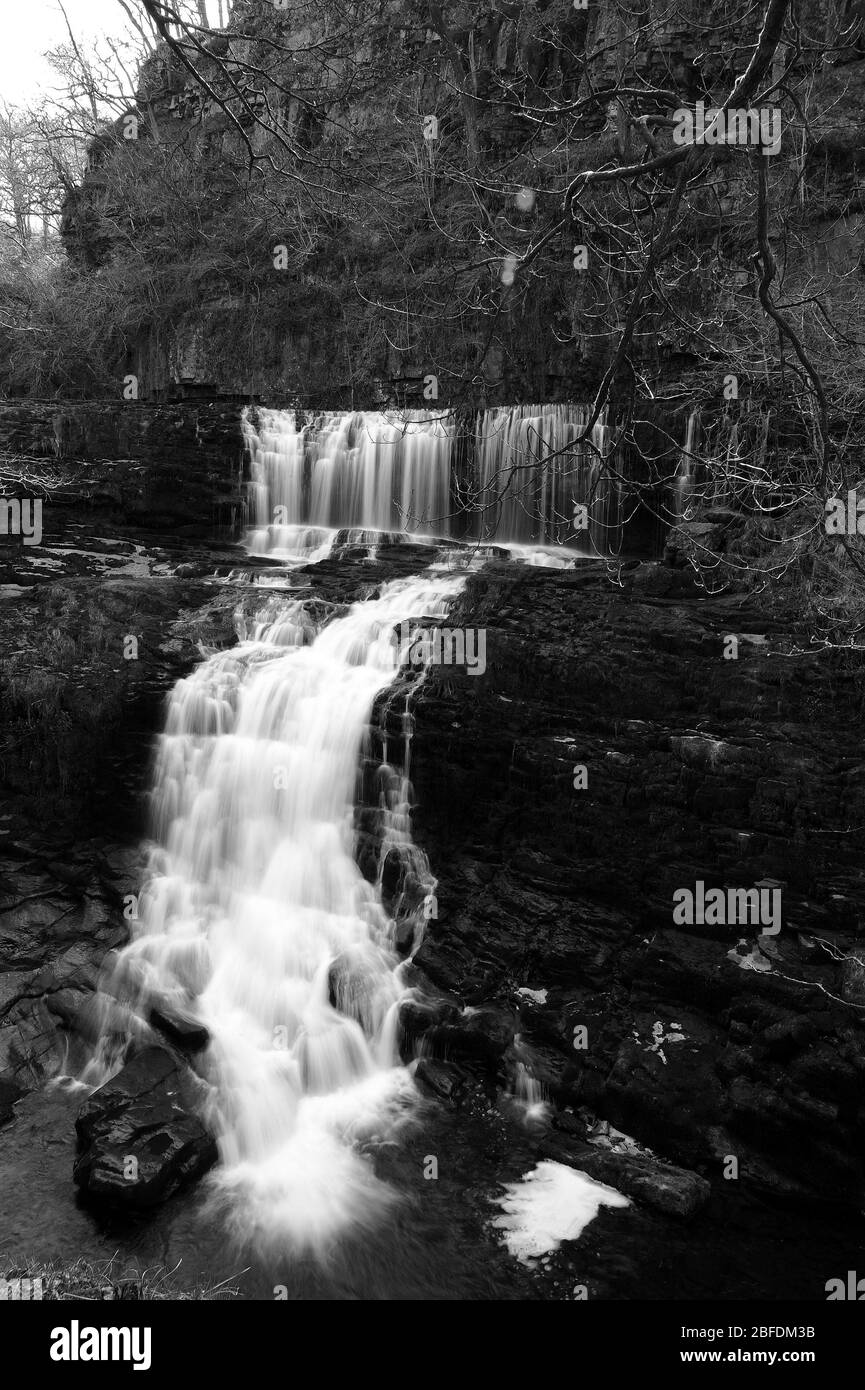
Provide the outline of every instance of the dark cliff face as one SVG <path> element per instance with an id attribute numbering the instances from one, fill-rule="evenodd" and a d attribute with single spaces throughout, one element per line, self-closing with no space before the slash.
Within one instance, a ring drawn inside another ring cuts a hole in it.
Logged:
<path id="1" fill-rule="evenodd" d="M 214 537 L 235 538 L 244 518 L 244 449 L 238 405 L 221 403 L 158 405 L 121 401 L 0 403 L 0 451 L 11 459 L 23 461 L 18 489 L 26 489 L 29 477 L 38 492 L 41 477 L 47 488 L 46 517 L 57 531 L 68 508 L 89 508 L 97 519 L 107 517 L 144 531 L 167 529 L 175 536 L 204 542 Z M 9 565 L 8 583 L 13 577 L 15 548 L 0 548 L 0 561 Z"/>
<path id="2" fill-rule="evenodd" d="M 863 704 L 860 656 L 809 650 L 792 597 L 759 607 L 740 593 L 710 599 L 681 572 L 661 563 L 546 571 L 492 560 L 468 585 L 449 622 L 485 632 L 485 671 L 432 667 L 412 705 L 413 834 L 437 877 L 436 906 L 413 964 L 434 1003 L 404 1019 L 407 1043 L 458 1065 L 456 1074 L 510 1086 L 520 1058 L 560 1107 L 587 1108 L 671 1160 L 718 1180 L 724 1155 L 737 1155 L 749 1193 L 861 1205 L 865 1057 L 861 863 L 865 806 L 857 737 Z M 39 889 L 23 920 L 13 894 L 2 909 L 9 969 L 26 972 L 26 996 L 6 1018 L 14 1084 L 26 1086 L 57 1067 L 56 1021 L 73 1029 L 105 948 L 124 933 L 119 903 L 136 881 L 121 845 L 146 831 L 143 797 L 162 695 L 203 650 L 234 641 L 234 608 L 255 601 L 252 561 L 228 549 L 223 556 L 157 532 L 135 545 L 91 514 L 67 535 L 68 573 L 40 570 L 2 622 L 9 659 L 0 695 L 9 737 L 2 756 L 12 836 L 5 841 L 10 876 L 25 871 Z M 707 888 L 781 885 L 783 929 L 769 938 L 756 927 L 680 926 L 673 920 L 673 894 L 702 880 Z M 428 548 L 392 546 L 370 567 L 365 550 L 313 567 L 295 581 L 334 612 L 385 580 L 413 572 L 434 557 Z M 360 863 L 376 875 L 377 734 L 358 820 Z M 57 966 L 42 1000 L 30 977 L 75 940 L 87 944 L 83 956 Z M 405 735 L 401 700 L 389 698 L 377 716 L 398 748 Z M 129 634 L 137 636 L 135 660 L 124 657 Z"/>
<path id="3" fill-rule="evenodd" d="M 411 1026 L 426 1032 L 433 1053 L 503 1078 L 521 1056 L 561 1105 L 594 1112 L 665 1156 L 721 1181 L 725 1155 L 738 1157 L 741 1191 L 791 1199 L 861 1204 L 865 1066 L 862 860 L 865 813 L 856 730 L 862 718 L 862 658 L 809 651 L 792 607 L 771 615 L 734 597 L 712 600 L 666 568 L 649 564 L 611 581 L 594 565 L 568 573 L 493 567 L 470 581 L 456 622 L 487 630 L 487 669 L 483 678 L 439 666 L 430 673 L 418 702 L 413 757 L 415 835 L 439 877 L 437 918 L 429 921 L 415 964 L 445 998 L 489 1009 L 486 1053 L 441 1004 Z M 774 937 L 746 927 L 676 926 L 672 894 L 701 880 L 709 887 L 749 887 L 766 879 L 782 885 L 783 927 Z M 724 659 L 725 636 L 739 634 L 738 658 Z M 576 765 L 586 765 L 587 787 L 575 789 Z"/>

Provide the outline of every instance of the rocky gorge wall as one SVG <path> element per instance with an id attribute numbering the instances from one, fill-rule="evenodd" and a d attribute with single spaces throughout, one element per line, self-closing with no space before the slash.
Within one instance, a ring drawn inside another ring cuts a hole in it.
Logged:
<path id="1" fill-rule="evenodd" d="M 487 667 L 481 679 L 441 666 L 430 671 L 413 712 L 414 833 L 438 877 L 437 908 L 412 967 L 441 1001 L 405 1021 L 407 1046 L 423 1038 L 448 1093 L 479 1077 L 509 1085 L 519 1061 L 571 1117 L 588 1110 L 711 1180 L 725 1155 L 738 1155 L 753 1190 L 776 1197 L 856 1204 L 862 1185 L 865 976 L 861 932 L 865 909 L 860 870 L 865 806 L 854 738 L 863 703 L 862 661 L 855 652 L 812 650 L 793 588 L 756 596 L 735 588 L 711 597 L 680 564 L 683 536 L 717 545 L 718 526 L 692 521 L 672 536 L 666 560 L 590 562 L 571 570 L 533 569 L 493 560 L 472 577 L 452 621 L 486 631 Z M 72 926 L 94 892 L 109 937 L 92 942 L 89 974 L 75 965 L 76 1010 L 86 1001 L 104 945 L 124 935 L 109 877 L 69 915 L 60 904 L 89 861 L 86 838 L 113 823 L 141 836 L 150 751 L 166 690 L 207 644 L 234 641 L 232 575 L 252 577 L 258 563 L 231 544 L 198 539 L 242 505 L 242 453 L 235 405 L 46 405 L 0 407 L 2 448 L 71 472 L 67 495 L 48 517 L 47 550 L 5 547 L 6 583 L 18 584 L 20 598 L 1 607 L 8 660 L 0 697 L 9 736 L 1 754 L 14 833 L 10 868 L 39 880 L 61 856 L 74 873 L 40 889 L 23 956 L 18 898 L 4 908 L 12 976 L 29 978 L 21 1028 L 37 1006 L 45 1064 L 5 1034 L 15 1087 L 56 1067 L 57 1026 L 76 1028 L 75 1011 L 47 1013 L 36 962 L 55 949 L 45 909 L 54 901 L 70 948 L 91 930 Z M 709 886 L 783 884 L 784 923 L 779 937 L 672 924 L 672 893 L 701 879 Z M 374 574 L 362 548 L 306 570 L 327 603 L 341 606 L 381 579 L 424 563 L 424 547 L 383 549 Z M 36 806 L 47 808 L 58 848 L 38 850 L 31 817 Z M 128 635 L 136 635 L 136 660 L 123 659 Z M 576 766 L 586 767 L 588 786 L 575 787 Z M 588 1029 L 587 1047 L 573 1047 L 579 1027 Z"/>
<path id="2" fill-rule="evenodd" d="M 725 1155 L 737 1158 L 740 1190 L 776 1199 L 859 1204 L 863 1193 L 865 1041 L 865 896 L 861 872 L 865 803 L 857 738 L 864 690 L 861 655 L 811 651 L 794 600 L 771 609 L 736 592 L 713 599 L 670 565 L 642 563 L 608 575 L 595 566 L 560 573 L 491 566 L 470 580 L 456 620 L 487 631 L 487 672 L 482 680 L 443 667 L 431 670 L 418 702 L 413 753 L 415 834 L 438 874 L 437 909 L 413 963 L 442 998 L 412 1019 L 411 1029 L 445 1065 L 444 1091 L 457 1094 L 466 1070 L 505 1077 L 520 1057 L 564 1110 L 563 1128 L 584 1141 L 599 1116 L 670 1159 L 723 1183 Z M 673 892 L 701 880 L 709 887 L 782 884 L 783 927 L 769 939 L 745 928 L 673 925 Z M 575 789 L 576 765 L 587 769 L 587 787 Z M 479 1009 L 465 1019 L 454 1005 Z"/>
<path id="3" fill-rule="evenodd" d="M 486 631 L 486 671 L 477 677 L 443 666 L 429 671 L 406 724 L 400 699 L 376 710 L 358 814 L 360 864 L 366 866 L 366 814 L 375 815 L 383 733 L 399 747 L 411 733 L 412 832 L 436 876 L 435 905 L 410 971 L 421 996 L 400 1015 L 405 1056 L 422 1050 L 417 1080 L 434 1105 L 425 1120 L 452 1155 L 453 1181 L 482 1189 L 490 1156 L 514 1177 L 542 1156 L 573 1164 L 635 1200 L 634 1253 L 611 1263 L 602 1230 L 580 1252 L 594 1294 L 635 1297 L 651 1265 L 656 1297 L 682 1280 L 714 1298 L 729 1290 L 777 1288 L 778 1203 L 796 1214 L 783 1286 L 792 1296 L 820 1297 L 801 1234 L 810 1220 L 819 1242 L 862 1203 L 865 1072 L 861 766 L 852 732 L 861 720 L 863 673 L 858 655 L 808 651 L 794 594 L 771 605 L 737 592 L 710 598 L 669 551 L 668 561 L 587 562 L 573 570 L 532 569 L 493 559 L 471 577 L 450 622 Z M 16 654 L 0 685 L 4 721 L 0 920 L 0 1112 L 13 1138 L 44 1082 L 73 1066 L 100 1027 L 93 1005 L 105 956 L 128 937 L 125 905 L 140 883 L 150 764 L 166 691 L 207 652 L 235 642 L 235 611 L 257 601 L 253 579 L 263 563 L 232 546 L 206 547 L 153 532 L 126 550 L 95 550 L 88 520 L 66 539 L 88 568 L 40 569 L 15 604 L 0 604 L 3 648 Z M 149 1203 L 173 1191 L 187 1157 L 198 1172 L 215 1158 L 207 1132 L 182 1108 L 163 1114 L 164 1086 L 175 1087 L 187 1042 L 138 1054 L 139 1090 L 124 1095 L 125 1143 L 166 1146 L 146 1169 Z M 319 612 L 338 614 L 359 596 L 436 558 L 432 546 L 351 547 L 289 580 Z M 783 929 L 771 940 L 741 929 L 673 925 L 672 892 L 695 883 L 744 886 L 767 879 L 783 884 Z M 498 1097 L 515 1089 L 520 1065 L 554 1103 L 551 1124 L 534 1131 L 501 1123 Z M 90 1107 L 82 1138 L 104 1144 L 102 1111 Z M 718 1269 L 707 1269 L 700 1243 L 717 1242 Z M 658 1248 L 676 1252 L 668 1271 L 653 1264 Z M 136 660 L 122 657 L 128 634 L 139 635 Z M 575 767 L 586 766 L 587 786 L 575 787 Z M 739 638 L 736 658 L 724 658 L 730 636 Z M 401 885 L 384 869 L 393 903 Z"/>
<path id="4" fill-rule="evenodd" d="M 120 401 L 0 402 L 0 458 L 19 471 L 25 492 L 29 466 L 35 485 L 44 476 L 50 497 L 49 507 L 89 506 L 144 528 L 169 528 L 177 535 L 207 539 L 215 535 L 234 536 L 243 522 L 244 447 L 240 426 L 240 405 L 232 402 L 160 404 Z"/>

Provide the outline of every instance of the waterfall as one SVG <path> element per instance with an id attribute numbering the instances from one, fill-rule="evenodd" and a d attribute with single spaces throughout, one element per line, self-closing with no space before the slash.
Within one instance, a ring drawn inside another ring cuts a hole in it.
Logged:
<path id="1" fill-rule="evenodd" d="M 406 990 L 380 885 L 364 877 L 355 861 L 354 803 L 360 756 L 375 697 L 395 681 L 402 657 L 393 630 L 408 619 L 442 617 L 466 579 L 432 572 L 385 584 L 376 598 L 354 604 L 345 614 L 317 626 L 301 601 L 267 590 L 252 620 L 239 619 L 239 645 L 211 656 L 173 689 L 158 753 L 153 796 L 154 840 L 133 940 L 119 953 L 111 991 L 129 1010 L 127 1033 L 151 1037 L 147 1019 L 152 1006 L 202 1021 L 211 1036 L 202 1067 L 211 1088 L 209 1119 L 218 1139 L 222 1161 L 215 1178 L 238 1230 L 248 1237 L 321 1250 L 340 1231 L 373 1218 L 392 1197 L 357 1149 L 358 1142 L 392 1132 L 414 1097 L 413 1081 L 397 1058 L 398 1009 Z M 383 817 L 383 852 L 402 847 L 422 888 L 433 883 L 426 860 L 409 840 L 407 762 L 401 775 L 389 767 Z M 105 1037 L 101 1057 L 103 1075 L 121 1063 Z"/>
<path id="2" fill-rule="evenodd" d="M 673 517 L 674 525 L 686 519 L 686 510 L 693 488 L 696 460 L 694 456 L 696 433 L 699 422 L 699 411 L 694 409 L 689 412 L 686 425 L 686 435 L 684 445 L 680 450 L 673 485 Z"/>
<path id="3" fill-rule="evenodd" d="M 251 463 L 252 549 L 281 559 L 307 562 L 327 554 L 339 530 L 403 534 L 407 537 L 468 538 L 512 546 L 566 548 L 576 554 L 618 554 L 622 544 L 622 498 L 611 447 L 611 430 L 604 415 L 594 424 L 586 441 L 579 441 L 589 419 L 589 407 L 536 405 L 483 410 L 467 430 L 450 411 L 331 412 L 319 415 L 300 426 L 293 410 L 245 409 L 242 424 Z M 577 506 L 585 506 L 587 525 L 574 525 Z M 468 452 L 467 467 L 458 461 Z"/>
<path id="4" fill-rule="evenodd" d="M 418 945 L 434 879 L 424 855 L 411 839 L 409 674 L 401 673 L 417 624 L 443 619 L 479 556 L 463 547 L 464 567 L 455 574 L 441 545 L 437 559 L 418 575 L 385 583 L 375 595 L 327 618 L 317 597 L 302 599 L 262 582 L 256 611 L 237 609 L 237 646 L 209 656 L 172 691 L 153 777 L 153 843 L 132 940 L 117 956 L 109 986 L 102 1038 L 84 1079 L 101 1082 L 122 1064 L 128 1038 L 154 1039 L 154 1016 L 180 1016 L 204 1025 L 209 1039 L 198 1066 L 208 1087 L 207 1118 L 219 1141 L 221 1164 L 210 1181 L 238 1234 L 250 1240 L 323 1252 L 340 1232 L 373 1221 L 394 1197 L 363 1156 L 362 1145 L 390 1136 L 412 1109 L 414 1082 L 398 1058 L 398 1014 L 408 991 L 397 946 Z M 430 537 L 448 530 L 454 448 L 453 420 L 442 414 L 332 413 L 300 426 L 293 412 L 263 410 L 242 419 L 252 461 L 250 550 L 296 565 L 327 555 L 341 529 L 373 542 L 383 530 Z M 602 498 L 600 461 L 573 440 L 585 416 L 555 407 L 488 412 L 478 426 L 477 477 L 482 497 L 504 469 L 532 475 L 511 479 L 501 514 L 519 542 L 567 535 L 575 475 L 594 525 L 615 528 L 617 503 L 611 490 Z M 372 872 L 356 843 L 355 802 L 362 751 L 375 699 L 387 691 L 384 730 L 402 722 L 402 768 L 384 740 Z M 524 1067 L 520 1099 L 537 1101 Z M 431 643 L 413 679 L 422 680 L 435 646 Z M 475 522 L 481 537 L 489 528 L 483 506 Z M 606 424 L 600 422 L 593 438 L 604 449 Z M 390 914 L 385 877 L 396 887 Z"/>
<path id="5" fill-rule="evenodd" d="M 590 408 L 558 405 L 495 408 L 478 414 L 476 440 L 481 535 L 526 544 L 566 544 L 583 548 L 587 533 L 575 530 L 574 513 L 578 505 L 586 506 L 591 554 L 617 553 L 621 547 L 622 502 L 619 484 L 604 468 L 610 449 L 610 433 L 605 414 L 596 421 L 586 441 L 578 442 L 590 419 Z"/>
<path id="6" fill-rule="evenodd" d="M 523 1040 L 522 1035 L 518 1033 L 514 1038 L 514 1050 L 515 1056 L 512 1095 L 526 1122 L 545 1118 L 549 1110 L 547 1089 L 534 1075 L 532 1051 Z"/>
<path id="7" fill-rule="evenodd" d="M 283 558 L 320 559 L 338 529 L 448 537 L 453 423 L 447 412 L 330 412 L 317 416 L 313 424 L 297 428 L 295 412 L 261 409 L 253 426 L 248 409 L 243 412 L 242 427 L 252 463 L 253 550 Z"/>

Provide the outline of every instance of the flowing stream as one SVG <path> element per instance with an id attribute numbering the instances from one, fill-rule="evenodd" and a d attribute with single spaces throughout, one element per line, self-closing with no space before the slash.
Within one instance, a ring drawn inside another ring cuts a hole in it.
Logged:
<path id="1" fill-rule="evenodd" d="M 171 692 L 153 778 L 151 859 L 138 896 L 138 920 L 94 1003 L 100 1037 L 80 1080 L 77 1052 L 62 1079 L 16 1103 L 16 1122 L 0 1129 L 0 1215 L 7 1260 L 94 1260 L 101 1270 L 164 1270 L 187 1288 L 226 1281 L 247 1298 L 384 1299 L 568 1298 L 573 1284 L 571 1255 L 556 1263 L 559 1244 L 575 1240 L 601 1204 L 621 1208 L 616 1227 L 578 1251 L 579 1276 L 628 1298 L 655 1285 L 672 1238 L 679 1253 L 669 1287 L 706 1297 L 705 1249 L 718 1250 L 718 1297 L 734 1272 L 738 1287 L 775 1289 L 779 1232 L 772 1212 L 709 1210 L 689 1219 L 690 1242 L 635 1203 L 538 1153 L 550 1117 L 540 1049 L 518 1033 L 508 1057 L 512 1092 L 474 1085 L 453 1105 L 424 1100 L 397 1048 L 400 1010 L 412 998 L 404 952 L 418 945 L 435 878 L 412 834 L 409 698 L 425 674 L 416 633 L 447 623 L 468 571 L 493 553 L 438 525 L 443 489 L 453 490 L 456 445 L 441 421 L 429 430 L 419 419 L 411 447 L 384 416 L 362 420 L 337 417 L 298 429 L 290 412 L 261 413 L 245 426 L 252 454 L 254 513 L 246 547 L 258 555 L 227 580 L 239 585 L 236 646 L 209 655 Z M 130 1039 L 164 1044 L 153 1007 L 206 1028 L 208 1043 L 191 1063 L 201 1077 L 201 1111 L 218 1139 L 221 1160 L 204 1181 L 148 1214 L 92 1207 L 72 1199 L 73 1123 L 84 1086 L 98 1086 L 123 1065 Z M 545 428 L 551 448 L 575 426 L 559 408 L 521 407 L 482 419 L 473 465 L 489 485 L 534 448 L 534 433 Z M 503 495 L 495 544 L 530 562 L 539 533 Z M 813 1222 L 825 1269 L 846 1269 L 849 1232 Z M 785 1249 L 801 1288 L 812 1286 L 812 1242 L 798 1238 Z M 535 479 L 549 503 L 543 544 L 549 547 L 562 500 L 542 468 Z M 694 432 L 690 424 L 675 492 L 687 500 Z M 531 977 L 516 994 L 546 1003 L 546 985 Z M 291 571 L 329 555 L 332 562 L 301 576 Z M 616 496 L 602 500 L 615 537 Z M 587 457 L 582 482 L 591 490 L 593 464 Z M 397 527 L 402 544 L 385 565 Z M 367 566 L 363 546 L 382 562 Z"/>
<path id="2" fill-rule="evenodd" d="M 257 614 L 250 635 L 229 651 L 211 656 L 173 690 L 154 779 L 155 846 L 140 902 L 138 930 L 119 958 L 115 992 L 199 1018 L 211 1034 L 205 1069 L 213 1085 L 208 1108 L 221 1145 L 217 1183 L 232 1196 L 233 1217 L 241 1231 L 318 1247 L 350 1224 L 369 1220 L 389 1198 L 356 1146 L 391 1132 L 410 1103 L 415 1088 L 397 1052 L 398 1005 L 406 992 L 381 891 L 363 876 L 355 861 L 353 813 L 359 759 L 375 696 L 396 679 L 400 656 L 393 629 L 410 618 L 442 616 L 464 582 L 463 576 L 432 574 L 389 583 L 374 597 L 316 629 L 301 602 L 271 593 Z M 402 829 L 392 810 L 386 844 Z"/>
<path id="3" fill-rule="evenodd" d="M 204 1108 L 219 1141 L 221 1161 L 212 1182 L 226 1200 L 231 1224 L 242 1237 L 322 1252 L 340 1232 L 375 1221 L 394 1196 L 374 1175 L 363 1146 L 388 1139 L 412 1111 L 415 1086 L 398 1053 L 398 1009 L 407 989 L 381 884 L 383 859 L 394 851 L 410 864 L 414 884 L 435 885 L 425 858 L 411 843 L 408 740 L 402 769 L 383 768 L 378 882 L 365 878 L 356 860 L 354 812 L 359 764 L 374 702 L 398 677 L 412 620 L 442 620 L 466 579 L 450 572 L 443 546 L 437 563 L 415 576 L 386 583 L 374 595 L 322 620 L 320 607 L 262 583 L 260 604 L 251 620 L 238 616 L 238 646 L 210 656 L 173 690 L 158 754 L 153 795 L 154 841 L 132 941 L 119 953 L 110 990 L 124 1020 L 107 1028 L 86 1079 L 99 1081 L 119 1066 L 128 1036 L 153 1037 L 147 1020 L 153 1007 L 203 1023 L 210 1037 L 201 1068 L 207 1084 Z M 448 533 L 453 437 L 448 417 L 342 413 L 321 418 L 313 430 L 298 429 L 291 411 L 260 411 L 255 429 L 245 412 L 244 430 L 252 457 L 253 521 L 247 546 L 291 567 L 327 556 L 341 527 L 372 547 L 388 533 L 415 539 Z M 561 491 L 565 460 L 537 469 L 537 451 L 569 443 L 581 423 L 554 406 L 540 417 L 530 409 L 486 413 L 478 427 L 477 458 L 485 497 L 508 469 L 525 466 L 541 483 L 537 496 L 520 480 L 496 507 L 515 542 L 554 538 L 567 509 Z M 597 464 L 580 453 L 579 484 L 588 500 L 593 491 Z M 415 945 L 421 932 L 420 899 L 402 908 L 415 914 Z"/>

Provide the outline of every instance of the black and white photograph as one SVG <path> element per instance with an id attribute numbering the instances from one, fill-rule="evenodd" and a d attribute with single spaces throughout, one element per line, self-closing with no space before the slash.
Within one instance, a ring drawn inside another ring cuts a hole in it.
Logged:
<path id="1" fill-rule="evenodd" d="M 0 1326 L 30 1373 L 88 1376 L 94 1367 L 214 1377 L 236 1351 L 247 1375 L 302 1328 L 286 1303 L 574 1303 L 558 1326 L 628 1374 L 698 1363 L 829 1366 L 856 1317 L 825 1305 L 865 1301 L 865 2 L 838 0 L 30 0 L 6 4 L 0 29 Z M 206 1353 L 178 1343 L 188 1301 L 205 1303 Z"/>

